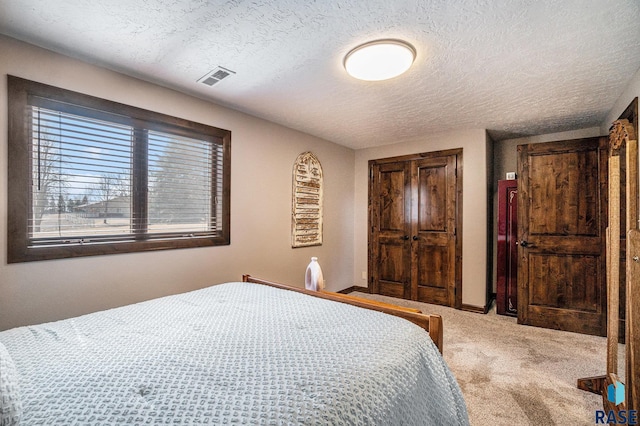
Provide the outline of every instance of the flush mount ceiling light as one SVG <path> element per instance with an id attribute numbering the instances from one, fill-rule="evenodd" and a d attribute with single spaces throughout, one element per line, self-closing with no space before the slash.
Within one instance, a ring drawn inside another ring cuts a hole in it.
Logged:
<path id="1" fill-rule="evenodd" d="M 346 56 L 344 62 L 344 66 L 347 72 L 355 78 L 368 81 L 377 81 L 389 79 L 400 75 L 409 69 L 415 59 L 416 53 L 415 49 L 409 44 L 401 40 L 389 39 L 373 41 L 363 44 L 351 50 Z"/>

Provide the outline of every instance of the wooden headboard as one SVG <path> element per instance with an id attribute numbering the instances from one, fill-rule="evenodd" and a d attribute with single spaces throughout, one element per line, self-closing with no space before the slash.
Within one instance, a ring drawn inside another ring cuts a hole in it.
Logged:
<path id="1" fill-rule="evenodd" d="M 242 280 L 246 282 L 261 284 L 306 294 L 312 296 L 378 311 L 403 318 L 414 323 L 427 331 L 441 353 L 443 349 L 443 327 L 441 315 L 433 315 L 423 314 L 418 310 L 375 301 L 363 298 L 359 298 L 354 296 L 328 292 L 319 292 L 286 285 L 254 277 L 247 275 L 243 275 Z"/>

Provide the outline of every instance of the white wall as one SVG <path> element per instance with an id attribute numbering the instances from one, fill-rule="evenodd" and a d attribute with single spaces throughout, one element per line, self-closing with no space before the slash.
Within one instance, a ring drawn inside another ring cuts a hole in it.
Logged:
<path id="1" fill-rule="evenodd" d="M 0 329 L 60 319 L 98 310 L 203 287 L 217 283 L 241 279 L 241 274 L 246 273 L 303 287 L 304 271 L 311 255 L 319 258 L 330 291 L 352 286 L 353 262 L 354 151 L 350 149 L 174 91 L 0 36 L 0 175 Z M 231 204 L 231 246 L 175 250 L 10 264 L 6 264 L 7 250 L 7 74 L 13 75 L 226 129 L 232 131 Z M 290 232 L 292 167 L 297 155 L 308 150 L 313 151 L 322 163 L 325 181 L 324 200 L 324 244 L 319 247 L 290 249 Z"/>
<path id="2" fill-rule="evenodd" d="M 485 304 L 487 253 L 487 141 L 485 129 L 452 132 L 443 134 L 426 136 L 402 143 L 358 150 L 355 155 L 355 201 L 354 232 L 355 236 L 354 259 L 354 285 L 367 286 L 367 281 L 361 277 L 361 273 L 367 270 L 367 259 L 368 185 L 368 160 L 411 154 L 458 148 L 463 148 L 463 242 L 462 303 L 483 308 Z"/>

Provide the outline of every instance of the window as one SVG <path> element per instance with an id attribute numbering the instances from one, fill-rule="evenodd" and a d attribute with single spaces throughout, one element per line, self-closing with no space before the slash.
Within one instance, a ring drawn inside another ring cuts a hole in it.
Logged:
<path id="1" fill-rule="evenodd" d="M 230 144 L 231 132 L 205 125 L 9 76 L 9 207 L 8 262 L 17 262 L 105 254 L 230 244 Z"/>

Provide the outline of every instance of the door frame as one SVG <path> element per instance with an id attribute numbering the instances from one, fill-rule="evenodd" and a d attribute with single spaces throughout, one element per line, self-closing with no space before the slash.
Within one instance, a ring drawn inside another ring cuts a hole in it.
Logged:
<path id="1" fill-rule="evenodd" d="M 369 172 L 368 193 L 368 250 L 367 273 L 368 278 L 367 287 L 370 294 L 374 292 L 373 284 L 375 279 L 375 269 L 373 266 L 374 259 L 378 257 L 378 248 L 373 243 L 374 225 L 377 213 L 377 201 L 372 200 L 374 178 L 373 173 L 373 166 L 402 161 L 408 161 L 456 155 L 456 167 L 455 171 L 456 181 L 455 197 L 456 203 L 456 208 L 455 219 L 456 223 L 455 260 L 455 273 L 454 284 L 455 302 L 453 308 L 462 309 L 462 271 L 463 223 L 462 219 L 463 203 L 463 148 L 453 149 L 406 155 L 370 160 L 368 163 Z"/>

